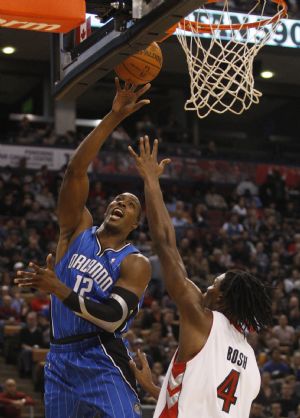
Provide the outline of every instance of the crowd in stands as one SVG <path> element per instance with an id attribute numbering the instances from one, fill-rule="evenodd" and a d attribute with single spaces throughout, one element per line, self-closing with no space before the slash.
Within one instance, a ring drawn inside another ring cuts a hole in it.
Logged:
<path id="1" fill-rule="evenodd" d="M 239 160 L 257 162 L 269 162 L 271 158 L 275 162 L 285 164 L 298 164 L 297 156 L 300 151 L 298 137 L 290 137 L 288 133 L 276 135 L 276 130 L 268 132 L 257 132 L 245 131 L 237 133 L 228 131 L 220 132 L 216 126 L 205 133 L 201 133 L 200 141 L 196 141 L 196 145 L 191 123 L 184 129 L 173 114 L 166 112 L 162 121 L 157 116 L 146 113 L 132 118 L 116 129 L 111 136 L 110 140 L 106 142 L 103 149 L 107 151 L 126 151 L 128 145 L 134 146 L 142 134 L 147 134 L 151 138 L 158 138 L 160 145 L 160 152 L 167 155 L 203 158 Z M 73 131 L 68 131 L 62 135 L 55 134 L 53 123 L 35 121 L 25 115 L 18 121 L 7 121 L 6 128 L 1 131 L 0 141 L 4 144 L 21 145 L 25 147 L 35 146 L 45 148 L 50 147 L 69 149 L 74 149 L 90 131 L 90 127 L 79 126 Z M 202 132 L 202 125 L 199 130 Z"/>
<path id="2" fill-rule="evenodd" d="M 242 268 L 247 269 L 269 285 L 272 294 L 274 323 L 272 328 L 260 335 L 250 333 L 247 338 L 255 351 L 262 376 L 262 386 L 258 397 L 252 407 L 251 418 L 266 418 L 277 417 L 300 418 L 300 240 L 299 203 L 290 192 L 279 172 L 269 173 L 267 181 L 259 187 L 247 178 L 239 184 L 225 188 L 217 184 L 200 185 L 192 183 L 184 188 L 170 181 L 162 184 L 165 199 L 176 233 L 178 246 L 189 276 L 204 291 L 215 276 L 231 268 Z M 33 353 L 37 349 L 49 347 L 50 336 L 49 317 L 49 297 L 41 292 L 23 292 L 12 284 L 17 269 L 27 268 L 29 261 L 43 265 L 48 252 L 55 253 L 58 231 L 55 203 L 64 172 L 50 172 L 46 165 L 38 171 L 30 171 L 23 167 L 16 169 L 7 167 L 0 170 L 0 346 L 1 352 L 7 362 L 16 364 L 21 377 L 32 377 L 38 389 L 42 388 L 42 374 L 36 366 Z M 147 354 L 156 384 L 161 384 L 168 365 L 176 349 L 179 331 L 177 310 L 165 291 L 159 261 L 151 244 L 144 210 L 139 231 L 132 234 L 133 243 L 150 259 L 152 267 L 152 279 L 146 295 L 143 307 L 127 335 L 133 355 L 139 348 Z M 126 189 L 116 176 L 109 181 L 91 175 L 91 184 L 88 205 L 94 217 L 94 224 L 99 225 L 103 219 L 105 209 L 111 198 Z M 141 183 L 135 181 L 125 187 L 142 197 Z M 111 136 L 115 147 L 119 140 L 124 141 L 121 127 Z M 154 404 L 155 400 L 141 390 L 140 395 L 143 403 Z M 16 335 L 6 335 L 7 326 L 20 326 Z M 0 392 L 0 405 L 3 404 Z"/>

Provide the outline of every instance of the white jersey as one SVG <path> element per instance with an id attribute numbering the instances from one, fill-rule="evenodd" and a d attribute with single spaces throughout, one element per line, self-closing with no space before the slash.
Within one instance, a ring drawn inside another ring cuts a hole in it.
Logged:
<path id="1" fill-rule="evenodd" d="M 260 389 L 260 375 L 254 352 L 241 332 L 237 330 L 223 314 L 213 311 L 213 324 L 210 334 L 204 347 L 194 358 L 185 363 L 178 363 L 174 362 L 177 352 L 173 357 L 165 378 L 163 384 L 153 418 L 245 418 L 249 417 L 252 402 L 256 397 Z"/>

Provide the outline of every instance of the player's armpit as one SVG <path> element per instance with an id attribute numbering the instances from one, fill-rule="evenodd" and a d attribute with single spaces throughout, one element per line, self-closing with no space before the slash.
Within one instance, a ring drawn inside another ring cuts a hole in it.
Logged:
<path id="1" fill-rule="evenodd" d="M 66 228 L 61 226 L 59 239 L 56 252 L 56 263 L 59 262 L 66 252 L 69 246 L 78 235 L 85 230 L 89 228 L 93 225 L 93 220 L 92 216 L 89 211 L 85 206 L 81 215 L 80 220 L 75 230 Z"/>
<path id="2" fill-rule="evenodd" d="M 78 295 L 73 290 L 67 298 L 63 300 L 63 304 L 80 316 L 106 331 L 113 333 L 124 323 L 137 307 L 139 300 L 135 294 L 121 287 L 115 286 L 112 290 L 110 297 L 100 303 Z"/>

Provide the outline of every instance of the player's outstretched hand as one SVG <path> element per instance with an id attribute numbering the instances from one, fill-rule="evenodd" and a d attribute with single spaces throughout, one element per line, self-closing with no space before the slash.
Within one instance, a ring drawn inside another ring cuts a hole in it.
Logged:
<path id="1" fill-rule="evenodd" d="M 138 349 L 137 355 L 139 362 L 141 366 L 141 369 L 137 367 L 136 363 L 132 359 L 129 363 L 132 370 L 136 379 L 141 386 L 145 391 L 149 393 L 156 399 L 158 399 L 160 388 L 153 383 L 151 370 L 145 353 L 143 353 Z"/>
<path id="2" fill-rule="evenodd" d="M 39 289 L 47 292 L 52 293 L 55 287 L 55 284 L 59 281 L 54 271 L 54 260 L 52 254 L 48 254 L 46 261 L 46 267 L 42 268 L 31 262 L 29 266 L 32 271 L 17 271 L 17 276 L 13 281 L 20 287 L 26 287 Z"/>
<path id="3" fill-rule="evenodd" d="M 156 138 L 154 141 L 153 147 L 151 152 L 150 144 L 148 135 L 140 138 L 139 143 L 139 155 L 133 150 L 131 146 L 128 147 L 129 152 L 134 159 L 136 164 L 137 169 L 142 178 L 157 178 L 163 174 L 165 167 L 172 161 L 168 158 L 162 160 L 159 164 L 157 161 L 158 145 L 158 141 Z"/>
<path id="4" fill-rule="evenodd" d="M 112 107 L 112 111 L 120 117 L 124 118 L 135 112 L 144 106 L 150 103 L 150 99 L 145 99 L 139 100 L 141 96 L 147 92 L 150 88 L 151 84 L 149 83 L 140 88 L 135 85 L 125 82 L 124 87 L 121 87 L 119 79 L 116 76 L 115 81 L 116 91 L 116 95 L 114 99 Z"/>

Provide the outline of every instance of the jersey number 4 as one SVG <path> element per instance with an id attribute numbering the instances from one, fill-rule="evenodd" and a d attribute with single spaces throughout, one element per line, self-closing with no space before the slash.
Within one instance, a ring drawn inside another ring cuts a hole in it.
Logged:
<path id="1" fill-rule="evenodd" d="M 236 404 L 237 398 L 235 395 L 240 375 L 240 373 L 233 369 L 231 371 L 220 385 L 218 386 L 217 391 L 217 396 L 224 401 L 222 409 L 224 412 L 229 413 L 231 406 Z"/>

